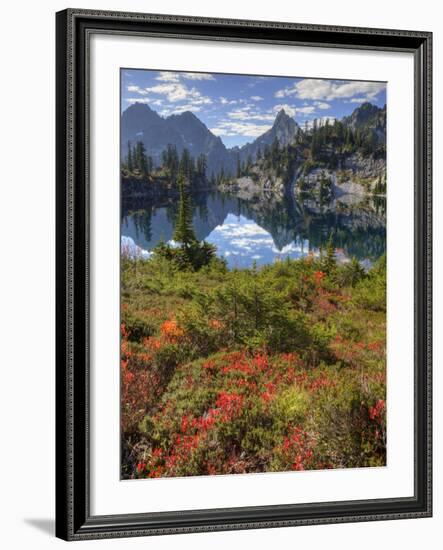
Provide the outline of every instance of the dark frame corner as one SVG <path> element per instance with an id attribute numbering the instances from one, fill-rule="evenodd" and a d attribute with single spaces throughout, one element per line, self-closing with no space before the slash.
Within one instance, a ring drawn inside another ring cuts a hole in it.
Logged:
<path id="1" fill-rule="evenodd" d="M 56 14 L 56 356 L 56 536 L 66 540 L 149 535 L 316 524 L 428 517 L 432 515 L 432 419 L 431 415 L 432 297 L 431 183 L 432 179 L 432 33 L 424 32 L 219 19 L 164 15 L 69 9 Z M 317 47 L 365 49 L 409 52 L 414 54 L 415 77 L 415 365 L 416 373 L 415 410 L 415 497 L 353 502 L 320 503 L 312 505 L 289 505 L 109 516 L 91 516 L 89 511 L 88 366 L 88 235 L 87 230 L 88 200 L 88 47 L 90 35 L 97 32 L 158 36 L 165 35 L 193 39 L 264 42 L 275 44 L 308 45 Z"/>

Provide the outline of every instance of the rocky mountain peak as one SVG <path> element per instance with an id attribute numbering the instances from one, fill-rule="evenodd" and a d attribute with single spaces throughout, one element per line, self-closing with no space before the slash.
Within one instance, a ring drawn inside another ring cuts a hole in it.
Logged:
<path id="1" fill-rule="evenodd" d="M 162 118 L 152 109 L 145 103 L 139 102 L 138 101 L 133 103 L 123 112 L 123 116 L 130 117 L 136 116 L 151 117 L 158 119 Z"/>
<path id="2" fill-rule="evenodd" d="M 171 120 L 175 120 L 179 119 L 182 121 L 189 123 L 195 122 L 201 125 L 203 124 L 200 120 L 193 112 L 189 111 L 184 111 L 184 112 L 177 114 L 170 115 L 167 119 Z"/>
<path id="3" fill-rule="evenodd" d="M 278 113 L 274 122 L 273 126 L 270 131 L 272 135 L 272 139 L 277 138 L 281 146 L 287 145 L 292 142 L 294 138 L 297 131 L 298 126 L 294 119 L 286 113 L 285 109 L 281 109 Z"/>
<path id="4" fill-rule="evenodd" d="M 281 108 L 278 113 L 275 120 L 274 124 L 277 122 L 290 118 L 288 114 L 286 112 L 284 108 Z"/>
<path id="5" fill-rule="evenodd" d="M 368 102 L 364 102 L 354 110 L 352 114 L 344 119 L 345 123 L 349 124 L 354 128 L 360 128 L 366 125 L 373 126 L 384 126 L 386 117 L 386 108 L 382 109 Z"/>

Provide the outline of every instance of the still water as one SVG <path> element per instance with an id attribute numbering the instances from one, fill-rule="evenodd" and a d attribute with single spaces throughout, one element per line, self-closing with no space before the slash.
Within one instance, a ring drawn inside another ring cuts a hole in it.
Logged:
<path id="1" fill-rule="evenodd" d="M 242 268 L 271 263 L 278 259 L 299 258 L 307 254 L 318 254 L 320 247 L 324 247 L 331 237 L 339 261 L 354 257 L 368 266 L 385 252 L 386 240 L 386 209 L 385 200 L 379 197 L 346 196 L 341 202 L 336 201 L 326 204 L 318 204 L 311 200 L 271 194 L 246 198 L 215 191 L 195 193 L 191 197 L 193 212 L 193 222 L 196 235 L 199 240 L 205 240 L 215 245 L 219 256 L 225 258 L 230 268 Z M 171 241 L 173 235 L 178 203 L 177 198 L 163 198 L 158 200 L 122 202 L 121 234 L 123 239 L 148 256 L 159 241 Z"/>

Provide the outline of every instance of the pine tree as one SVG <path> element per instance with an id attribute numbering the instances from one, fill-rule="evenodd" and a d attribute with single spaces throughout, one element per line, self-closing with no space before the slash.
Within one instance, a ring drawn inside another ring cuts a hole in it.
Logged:
<path id="1" fill-rule="evenodd" d="M 148 156 L 147 159 L 147 175 L 149 175 L 152 173 L 154 165 L 153 160 L 151 156 Z"/>
<path id="2" fill-rule="evenodd" d="M 317 132 L 318 126 L 318 122 L 316 118 L 313 121 L 313 126 L 312 131 L 314 136 Z"/>
<path id="3" fill-rule="evenodd" d="M 128 141 L 128 145 L 127 162 L 127 168 L 129 172 L 132 172 L 134 167 L 133 164 L 133 155 L 130 141 Z"/>
<path id="4" fill-rule="evenodd" d="M 335 250 L 333 244 L 332 235 L 331 233 L 327 243 L 326 250 L 326 255 L 322 259 L 322 270 L 329 276 L 333 275 L 336 270 L 337 265 L 335 255 Z"/>
<path id="5" fill-rule="evenodd" d="M 320 145 L 319 143 L 317 130 L 312 136 L 310 152 L 312 160 L 316 160 L 320 149 Z"/>
<path id="6" fill-rule="evenodd" d="M 296 142 L 297 144 L 301 144 L 303 140 L 303 138 L 302 131 L 300 127 L 298 127 L 296 137 Z"/>
<path id="7" fill-rule="evenodd" d="M 177 151 L 176 146 L 168 143 L 166 150 L 163 151 L 162 155 L 162 159 L 163 167 L 168 173 L 171 180 L 174 182 L 177 176 L 179 163 L 179 159 Z"/>
<path id="8" fill-rule="evenodd" d="M 352 257 L 351 261 L 345 266 L 344 271 L 344 280 L 345 284 L 349 284 L 353 287 L 365 276 L 365 272 L 364 268 L 360 265 L 359 261 L 354 257 Z"/>
<path id="9" fill-rule="evenodd" d="M 133 153 L 133 160 L 134 168 L 138 169 L 142 175 L 146 175 L 148 171 L 147 163 L 146 150 L 144 145 L 142 141 L 138 141 L 136 144 L 135 149 Z"/>
<path id="10" fill-rule="evenodd" d="M 197 241 L 193 228 L 192 217 L 192 211 L 189 198 L 185 188 L 185 181 L 183 175 L 180 174 L 178 181 L 179 193 L 180 191 L 179 206 L 177 220 L 173 236 L 173 240 L 182 244 L 183 248 L 188 248 L 198 242 Z"/>
<path id="11" fill-rule="evenodd" d="M 188 149 L 183 149 L 179 165 L 179 176 L 185 179 L 189 185 L 192 183 L 195 170 L 193 160 L 190 154 Z"/>

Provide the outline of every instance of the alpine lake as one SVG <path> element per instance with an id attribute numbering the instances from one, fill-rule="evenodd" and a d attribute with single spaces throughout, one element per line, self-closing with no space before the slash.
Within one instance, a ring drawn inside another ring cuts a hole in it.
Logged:
<path id="1" fill-rule="evenodd" d="M 381 196 L 347 194 L 337 199 L 322 204 L 308 196 L 265 192 L 258 194 L 236 193 L 212 190 L 191 193 L 190 197 L 192 206 L 194 231 L 198 239 L 207 241 L 217 247 L 217 255 L 225 259 L 230 269 L 239 269 L 265 265 L 288 258 L 297 259 L 310 254 L 317 257 L 332 239 L 337 262 L 347 262 L 354 256 L 367 270 L 386 250 L 386 198 Z M 147 257 L 159 242 L 171 242 L 178 208 L 178 197 L 165 196 L 152 199 L 123 199 L 121 209 L 121 239 Z"/>

